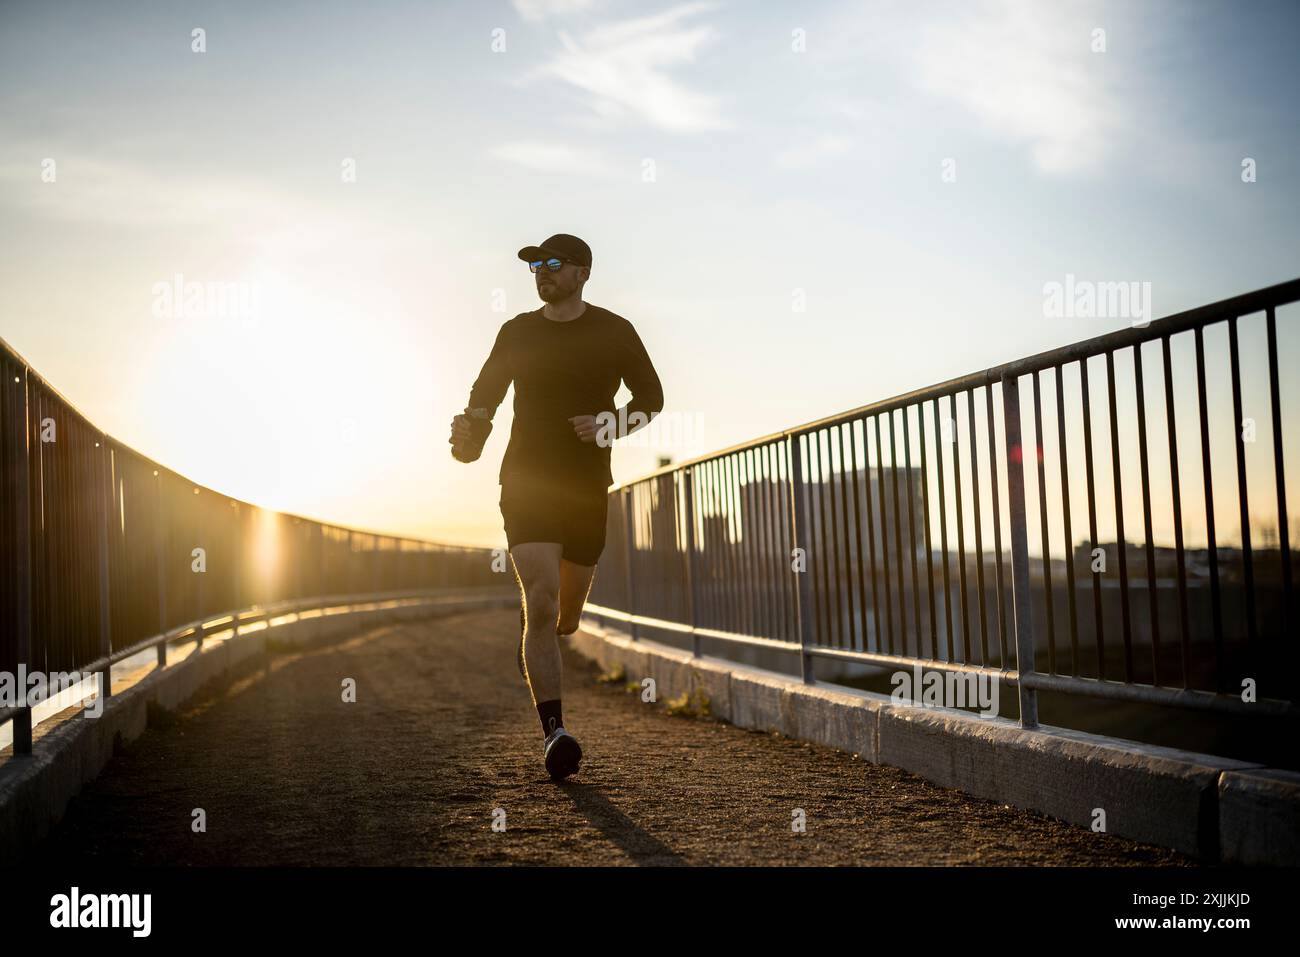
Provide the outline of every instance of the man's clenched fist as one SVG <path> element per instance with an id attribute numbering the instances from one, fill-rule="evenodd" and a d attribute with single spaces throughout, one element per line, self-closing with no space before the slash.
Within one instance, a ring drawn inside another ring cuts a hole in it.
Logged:
<path id="1" fill-rule="evenodd" d="M 584 443 L 596 443 L 599 427 L 595 415 L 579 415 L 567 419 L 572 425 L 577 436 Z"/>
<path id="2" fill-rule="evenodd" d="M 468 463 L 476 460 L 481 454 L 483 447 L 492 428 L 492 421 L 484 415 L 459 414 L 452 419 L 449 442 L 452 446 L 452 454 L 457 460 Z"/>

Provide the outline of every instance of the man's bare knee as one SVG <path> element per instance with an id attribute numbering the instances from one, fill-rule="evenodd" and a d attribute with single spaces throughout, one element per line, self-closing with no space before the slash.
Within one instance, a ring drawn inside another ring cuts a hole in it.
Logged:
<path id="1" fill-rule="evenodd" d="M 530 631 L 538 627 L 553 626 L 558 616 L 558 589 L 545 584 L 538 584 L 529 588 L 525 595 L 527 624 Z"/>

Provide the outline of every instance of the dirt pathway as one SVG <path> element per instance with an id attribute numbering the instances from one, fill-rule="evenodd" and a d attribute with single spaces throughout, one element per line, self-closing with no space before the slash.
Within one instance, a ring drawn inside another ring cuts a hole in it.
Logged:
<path id="1" fill-rule="evenodd" d="M 1093 865 L 1194 863 L 1173 852 L 1089 831 L 931 785 L 904 771 L 867 764 L 845 753 L 708 720 L 675 717 L 619 687 L 600 683 L 594 670 L 566 649 L 565 723 L 584 745 L 583 771 L 568 784 L 552 784 L 541 765 L 541 727 L 514 664 L 518 611 L 491 611 L 377 628 L 337 644 L 273 655 L 268 669 L 246 674 L 138 739 L 74 800 L 62 825 L 35 853 L 75 863 L 343 865 L 540 864 Z M 340 688 L 345 678 L 356 679 L 356 703 L 343 703 Z M 206 813 L 206 832 L 196 834 L 190 823 L 196 807 Z M 805 812 L 806 832 L 791 829 L 796 808 Z M 495 809 L 504 814 L 505 831 L 493 830 Z"/>

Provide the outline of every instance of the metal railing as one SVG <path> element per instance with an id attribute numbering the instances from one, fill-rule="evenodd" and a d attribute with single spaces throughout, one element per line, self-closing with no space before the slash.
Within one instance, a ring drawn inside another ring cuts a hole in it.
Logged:
<path id="1" fill-rule="evenodd" d="M 111 695 L 111 665 L 153 646 L 164 666 L 169 643 L 242 627 L 280 615 L 379 600 L 398 602 L 434 592 L 502 585 L 492 568 L 490 549 L 460 547 L 332 525 L 250 505 L 188 480 L 101 432 L 0 339 L 0 674 L 97 674 L 100 694 Z M 15 754 L 32 751 L 31 708 L 0 705 L 0 723 L 12 721 Z"/>
<path id="2" fill-rule="evenodd" d="M 650 631 L 691 647 L 755 648 L 797 656 L 803 679 L 812 681 L 814 660 L 991 675 L 1017 689 L 1021 724 L 1036 727 L 1038 690 L 1254 715 L 1297 716 L 1296 621 L 1287 503 L 1277 309 L 1300 300 L 1299 279 L 975 373 L 666 467 L 611 491 L 607 548 L 588 608 L 628 625 L 634 637 Z M 1237 545 L 1223 546 L 1219 509 L 1229 494 L 1236 498 Z M 1251 531 L 1263 523 L 1271 535 L 1267 544 Z M 1206 355 L 1211 338 L 1223 353 Z"/>

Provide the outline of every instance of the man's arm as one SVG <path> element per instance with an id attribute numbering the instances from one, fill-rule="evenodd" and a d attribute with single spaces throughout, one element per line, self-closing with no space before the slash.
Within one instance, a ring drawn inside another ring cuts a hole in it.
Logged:
<path id="1" fill-rule="evenodd" d="M 663 409 L 664 399 L 661 382 L 644 346 L 634 327 L 629 323 L 626 328 L 627 338 L 624 348 L 621 376 L 632 395 L 627 404 L 616 412 L 616 419 L 619 438 L 625 437 L 647 424 Z"/>
<path id="2" fill-rule="evenodd" d="M 464 462 L 473 462 L 478 458 L 492 430 L 492 417 L 503 398 L 512 378 L 507 357 L 506 324 L 499 330 L 491 351 L 471 389 L 465 414 L 453 418 L 451 438 L 453 456 Z"/>
<path id="3" fill-rule="evenodd" d="M 504 397 L 512 379 L 507 357 L 506 332 L 508 323 L 502 325 L 497 335 L 490 353 L 472 387 L 467 404 L 469 408 L 485 409 L 490 420 Z"/>

